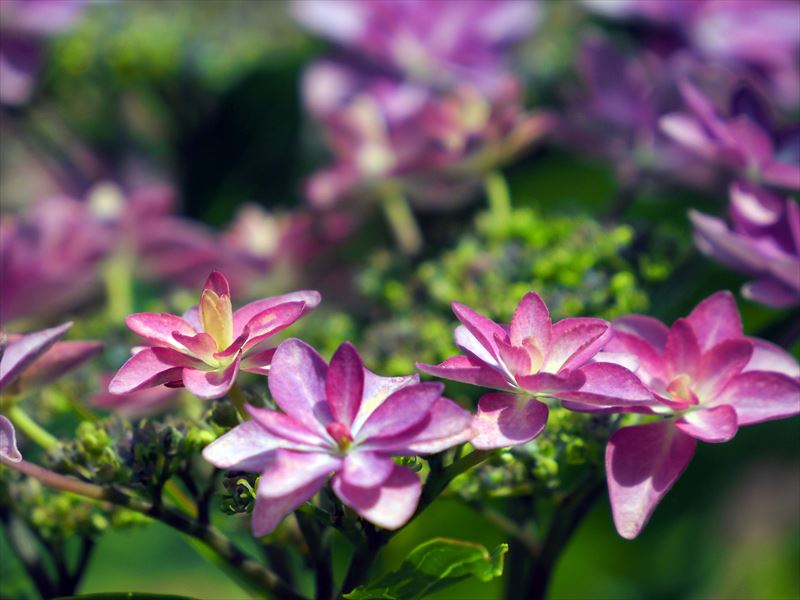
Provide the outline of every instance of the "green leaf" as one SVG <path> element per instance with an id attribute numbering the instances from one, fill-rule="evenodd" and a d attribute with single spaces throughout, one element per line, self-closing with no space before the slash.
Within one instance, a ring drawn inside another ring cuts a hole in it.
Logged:
<path id="1" fill-rule="evenodd" d="M 416 600 L 470 577 L 475 577 L 485 583 L 502 574 L 504 557 L 508 549 L 508 544 L 502 544 L 490 553 L 483 545 L 446 538 L 435 538 L 418 546 L 411 552 L 398 569 L 365 586 L 361 586 L 344 595 L 347 600 Z"/>
<path id="2" fill-rule="evenodd" d="M 107 593 L 96 593 L 56 598 L 55 600 L 195 600 L 195 599 L 185 596 L 158 594 L 130 592 L 109 592 Z"/>

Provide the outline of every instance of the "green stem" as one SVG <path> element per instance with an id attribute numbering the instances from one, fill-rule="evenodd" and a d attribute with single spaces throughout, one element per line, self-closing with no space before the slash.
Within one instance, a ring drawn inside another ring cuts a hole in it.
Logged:
<path id="1" fill-rule="evenodd" d="M 244 406 L 247 402 L 246 398 L 242 390 L 238 384 L 234 382 L 228 393 L 230 399 L 243 421 L 247 421 L 251 419 L 250 415 Z"/>
<path id="2" fill-rule="evenodd" d="M 128 252 L 124 250 L 114 255 L 106 262 L 103 273 L 106 290 L 108 316 L 112 323 L 122 323 L 127 316 L 133 312 L 133 287 L 132 274 L 134 266 Z"/>
<path id="3" fill-rule="evenodd" d="M 6 409 L 6 414 L 16 427 L 21 431 L 30 439 L 44 450 L 48 450 L 58 444 L 58 440 L 52 435 L 32 419 L 20 408 L 18 404 L 13 404 Z"/>
<path id="4" fill-rule="evenodd" d="M 210 526 L 191 519 L 181 512 L 174 509 L 135 498 L 115 488 L 106 488 L 63 475 L 26 461 L 12 462 L 0 456 L 0 463 L 37 479 L 46 485 L 67 492 L 78 494 L 94 500 L 109 502 L 142 513 L 171 527 L 203 543 L 231 568 L 238 573 L 252 591 L 268 591 L 281 600 L 303 600 L 303 597 L 293 591 L 271 571 L 252 559 L 222 533 Z"/>
<path id="5" fill-rule="evenodd" d="M 382 192 L 382 207 L 395 239 L 403 253 L 408 256 L 415 256 L 420 252 L 423 242 L 421 233 L 413 213 L 406 199 L 400 191 L 394 186 L 387 186 Z"/>
<path id="6" fill-rule="evenodd" d="M 506 179 L 500 171 L 492 171 L 485 176 L 484 184 L 487 197 L 489 204 L 490 212 L 497 221 L 502 222 L 506 222 L 510 219 L 512 210 L 512 205 L 510 193 Z"/>

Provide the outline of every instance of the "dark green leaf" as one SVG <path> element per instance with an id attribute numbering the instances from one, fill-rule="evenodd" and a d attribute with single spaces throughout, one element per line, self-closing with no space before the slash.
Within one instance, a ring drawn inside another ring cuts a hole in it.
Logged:
<path id="1" fill-rule="evenodd" d="M 187 596 L 170 595 L 130 592 L 109 592 L 107 593 L 97 593 L 56 598 L 55 600 L 197 600 Z"/>

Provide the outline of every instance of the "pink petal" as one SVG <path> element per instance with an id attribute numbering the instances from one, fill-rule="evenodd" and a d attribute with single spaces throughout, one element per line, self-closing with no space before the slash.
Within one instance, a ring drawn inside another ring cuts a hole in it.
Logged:
<path id="1" fill-rule="evenodd" d="M 253 419 L 271 434 L 292 442 L 298 444 L 309 446 L 319 446 L 328 445 L 327 441 L 287 415 L 276 411 L 264 408 L 260 408 L 247 404 L 246 409 Z"/>
<path id="2" fill-rule="evenodd" d="M 535 399 L 501 393 L 491 393 L 480 397 L 478 411 L 471 426 L 476 433 L 471 442 L 474 447 L 480 449 L 493 449 L 523 444 L 535 438 L 544 429 L 548 415 L 548 407 Z"/>
<path id="3" fill-rule="evenodd" d="M 219 398 L 225 395 L 229 391 L 233 384 L 237 374 L 241 357 L 240 353 L 224 370 L 208 371 L 190 367 L 184 368 L 182 375 L 182 379 L 185 386 L 188 390 L 196 396 L 203 399 L 210 399 Z"/>
<path id="4" fill-rule="evenodd" d="M 280 344 L 276 350 L 272 361 L 268 383 L 271 393 L 279 407 L 287 414 L 310 430 L 326 437 L 325 426 L 332 420 L 325 393 L 325 382 L 327 366 L 322 358 L 311 346 L 297 339 L 291 338 Z"/>
<path id="5" fill-rule="evenodd" d="M 415 364 L 418 369 L 428 374 L 452 380 L 484 387 L 506 390 L 513 390 L 514 386 L 500 373 L 477 359 L 470 356 L 459 355 L 448 359 L 438 365 L 428 365 L 420 363 Z"/>
<path id="6" fill-rule="evenodd" d="M 665 378 L 662 357 L 656 347 L 648 341 L 635 334 L 617 330 L 617 322 L 613 326 L 613 334 L 611 339 L 605 347 L 607 351 L 629 354 L 635 356 L 638 362 L 637 374 L 645 384 L 651 384 L 656 380 Z"/>
<path id="7" fill-rule="evenodd" d="M 778 186 L 794 190 L 800 190 L 800 168 L 795 164 L 786 163 L 775 160 L 765 165 L 762 169 L 762 177 L 765 182 Z"/>
<path id="8" fill-rule="evenodd" d="M 128 316 L 125 320 L 126 325 L 135 333 L 144 338 L 152 344 L 175 349 L 179 351 L 183 349 L 173 336 L 174 332 L 187 336 L 195 336 L 197 332 L 189 323 L 182 318 L 168 313 L 136 313 Z"/>
<path id="9" fill-rule="evenodd" d="M 102 342 L 94 341 L 68 341 L 56 343 L 52 346 L 26 369 L 20 378 L 21 385 L 26 388 L 34 386 L 42 386 L 55 380 L 89 360 L 101 352 L 103 348 Z"/>
<path id="10" fill-rule="evenodd" d="M 742 338 L 733 340 L 727 340 L 716 345 L 703 355 L 694 377 L 694 391 L 702 403 L 704 399 L 711 399 L 734 377 L 742 371 L 751 359 L 753 351 L 753 345 L 747 340 Z"/>
<path id="11" fill-rule="evenodd" d="M 23 459 L 17 447 L 14 425 L 4 416 L 0 414 L 0 458 L 10 462 L 18 462 Z"/>
<path id="12" fill-rule="evenodd" d="M 332 415 L 335 420 L 348 426 L 352 425 L 360 407 L 364 388 L 364 367 L 360 357 L 354 346 L 348 342 L 344 342 L 337 350 L 330 361 L 325 384 L 327 400 Z"/>
<path id="13" fill-rule="evenodd" d="M 51 347 L 57 340 L 61 338 L 73 324 L 69 322 L 56 327 L 43 330 L 23 336 L 7 345 L 0 357 L 0 390 L 7 387 L 34 361 Z"/>
<path id="14" fill-rule="evenodd" d="M 351 426 L 352 431 L 357 431 L 375 410 L 379 406 L 392 394 L 401 388 L 419 383 L 419 376 L 415 374 L 406 376 L 392 377 L 386 377 L 380 376 L 364 368 L 364 387 L 359 410 Z"/>
<path id="15" fill-rule="evenodd" d="M 607 445 L 605 463 L 612 511 L 616 528 L 619 534 L 626 539 L 634 539 L 644 527 L 657 505 L 689 464 L 696 446 L 695 440 L 676 429 L 672 421 L 663 420 L 650 424 L 622 428 L 613 434 Z"/>
<path id="16" fill-rule="evenodd" d="M 549 312 L 543 300 L 534 292 L 528 292 L 521 300 L 516 309 L 512 319 L 510 330 L 510 340 L 512 345 L 521 346 L 524 340 L 532 337 L 545 352 L 549 346 L 550 334 L 552 322 Z"/>
<path id="17" fill-rule="evenodd" d="M 214 359 L 223 360 L 228 359 L 240 351 L 244 347 L 246 342 L 250 336 L 249 330 L 246 326 L 242 333 L 235 339 L 231 343 L 228 347 L 221 351 L 213 353 Z"/>
<path id="18" fill-rule="evenodd" d="M 604 320 L 592 318 L 568 318 L 555 323 L 552 328 L 550 349 L 543 370 L 550 373 L 556 373 L 563 369 L 576 369 L 590 360 L 603 346 L 611 336 L 610 324 Z"/>
<path id="19" fill-rule="evenodd" d="M 193 306 L 185 311 L 182 317 L 195 331 L 202 331 L 202 325 L 200 321 L 199 310 L 199 306 Z"/>
<path id="20" fill-rule="evenodd" d="M 203 458 L 211 464 L 221 469 L 226 469 L 257 473 L 261 472 L 271 460 L 273 452 L 280 448 L 295 448 L 296 445 L 267 431 L 255 421 L 248 421 L 235 427 L 204 448 L 202 452 Z"/>
<path id="21" fill-rule="evenodd" d="M 733 378 L 710 405 L 731 405 L 736 411 L 739 425 L 742 426 L 772 420 L 790 417 L 800 413 L 800 382 L 780 373 L 757 371 L 748 371 Z"/>
<path id="22" fill-rule="evenodd" d="M 240 364 L 240 369 L 248 372 L 265 375 L 269 375 L 272 359 L 276 350 L 275 348 L 271 348 L 245 356 Z"/>
<path id="23" fill-rule="evenodd" d="M 250 332 L 250 336 L 245 345 L 245 349 L 249 349 L 281 331 L 291 325 L 301 317 L 306 310 L 306 305 L 302 302 L 289 302 L 270 307 L 254 316 L 245 326 Z"/>
<path id="24" fill-rule="evenodd" d="M 669 331 L 669 328 L 661 322 L 654 318 L 642 315 L 633 314 L 619 318 L 613 322 L 613 328 L 617 331 L 637 336 L 651 345 L 658 355 L 664 352 Z"/>
<path id="25" fill-rule="evenodd" d="M 687 319 L 678 319 L 671 328 L 668 337 L 664 358 L 669 376 L 675 376 L 683 373 L 688 374 L 694 373 L 699 364 L 701 353 L 700 347 L 694 332 Z"/>
<path id="26" fill-rule="evenodd" d="M 468 441 L 474 436 L 471 427 L 472 415 L 454 402 L 445 398 L 438 398 L 431 407 L 425 419 L 411 429 L 393 437 L 369 440 L 359 446 L 366 450 L 376 450 L 396 455 L 419 455 L 436 453 Z"/>
<path id="27" fill-rule="evenodd" d="M 325 483 L 330 475 L 340 467 L 341 460 L 322 453 L 306 453 L 287 450 L 277 450 L 273 462 L 266 467 L 259 481 L 255 507 L 253 513 L 251 526 L 254 536 L 259 537 L 271 533 L 284 518 L 313 496 Z"/>
<path id="28" fill-rule="evenodd" d="M 116 394 L 122 394 L 158 385 L 177 380 L 181 380 L 183 367 L 200 366 L 200 362 L 188 356 L 167 348 L 153 347 L 155 348 L 146 348 L 135 354 L 124 364 L 114 376 L 109 384 L 109 392 Z"/>
<path id="29" fill-rule="evenodd" d="M 228 282 L 224 275 L 217 271 L 212 271 L 208 277 L 203 287 L 203 291 L 207 290 L 211 290 L 218 296 L 227 295 L 225 296 L 230 296 L 230 287 Z"/>
<path id="30" fill-rule="evenodd" d="M 507 338 L 507 333 L 504 328 L 487 318 L 464 305 L 454 301 L 451 305 L 454 313 L 459 320 L 466 328 L 492 356 L 496 358 L 497 354 L 494 342 L 495 335 L 501 338 Z"/>
<path id="31" fill-rule="evenodd" d="M 454 331 L 454 340 L 457 347 L 467 355 L 485 363 L 488 366 L 502 370 L 498 358 L 493 354 L 494 350 L 485 348 L 479 340 L 463 325 L 458 325 Z"/>
<path id="32" fill-rule="evenodd" d="M 192 335 L 185 335 L 175 330 L 172 335 L 174 339 L 187 350 L 202 360 L 204 358 L 211 358 L 217 351 L 217 346 L 212 336 L 207 333 L 203 332 Z"/>
<path id="33" fill-rule="evenodd" d="M 721 291 L 714 294 L 697 305 L 686 319 L 693 330 L 701 350 L 704 351 L 724 340 L 742 337 L 743 333 L 739 312 L 733 295 L 727 291 Z"/>
<path id="34" fill-rule="evenodd" d="M 640 380 L 636 375 L 623 367 L 612 363 L 590 363 L 579 370 L 585 377 L 585 383 L 576 391 L 567 390 L 554 392 L 553 396 L 559 399 L 602 407 L 611 407 L 628 408 L 636 406 L 647 406 L 656 404 L 655 396 Z"/>
<path id="35" fill-rule="evenodd" d="M 726 405 L 721 405 L 712 408 L 693 411 L 688 412 L 676 422 L 676 427 L 686 434 L 694 438 L 705 442 L 714 443 L 726 442 L 733 438 L 738 430 L 737 415 L 733 407 Z"/>
<path id="36" fill-rule="evenodd" d="M 403 467 L 395 465 L 392 474 L 381 486 L 371 488 L 354 486 L 349 484 L 340 476 L 333 477 L 332 488 L 340 500 L 358 513 L 367 520 L 380 527 L 392 530 L 399 528 L 407 522 L 414 513 L 418 504 L 422 486 L 417 474 Z"/>
<path id="37" fill-rule="evenodd" d="M 286 303 L 303 302 L 305 306 L 303 315 L 314 309 L 319 303 L 321 298 L 319 293 L 315 291 L 304 290 L 264 299 L 250 303 L 235 311 L 233 315 L 234 336 L 238 336 L 250 320 L 257 315 L 272 307 Z"/>
<path id="38" fill-rule="evenodd" d="M 361 428 L 352 430 L 354 437 L 360 441 L 365 441 L 371 438 L 384 438 L 397 435 L 411 428 L 422 421 L 426 416 L 433 403 L 440 398 L 444 388 L 442 383 L 421 383 L 401 388 L 388 397 L 366 420 Z"/>
<path id="39" fill-rule="evenodd" d="M 395 464 L 391 457 L 367 451 L 350 452 L 345 458 L 340 475 L 347 484 L 358 487 L 372 488 L 383 484 L 393 472 Z"/>
<path id="40" fill-rule="evenodd" d="M 800 365 L 796 359 L 784 349 L 777 345 L 767 341 L 757 338 L 748 337 L 747 340 L 753 344 L 753 353 L 751 359 L 745 367 L 743 371 L 765 371 L 782 373 L 792 378 L 800 378 Z"/>
<path id="41" fill-rule="evenodd" d="M 545 395 L 551 392 L 566 390 L 575 390 L 581 387 L 585 382 L 585 375 L 579 370 L 573 371 L 565 371 L 559 375 L 555 375 L 547 373 L 538 373 L 534 375 L 524 376 L 517 377 L 517 381 L 522 389 L 532 393 Z"/>
<path id="42" fill-rule="evenodd" d="M 660 130 L 668 137 L 676 142 L 689 148 L 704 158 L 715 159 L 717 152 L 717 146 L 710 138 L 698 121 L 691 116 L 684 113 L 670 113 L 661 117 L 658 122 Z"/>
<path id="43" fill-rule="evenodd" d="M 510 372 L 512 374 L 527 374 L 531 372 L 531 359 L 527 350 L 519 346 L 513 346 L 505 341 L 501 338 L 495 337 L 495 343 L 498 353 L 498 357 Z"/>

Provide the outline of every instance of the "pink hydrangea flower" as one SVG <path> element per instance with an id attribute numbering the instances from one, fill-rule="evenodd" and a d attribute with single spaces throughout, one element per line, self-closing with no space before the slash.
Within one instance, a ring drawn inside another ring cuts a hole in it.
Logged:
<path id="1" fill-rule="evenodd" d="M 4 416 L 0 414 L 0 460 L 4 460 L 13 463 L 22 461 L 22 457 L 17 447 L 15 430 L 13 424 Z"/>
<path id="2" fill-rule="evenodd" d="M 800 303 L 800 205 L 790 198 L 775 195 L 755 186 L 739 183 L 731 186 L 730 197 L 731 228 L 723 220 L 693 210 L 688 213 L 695 228 L 695 240 L 698 247 L 703 253 L 737 270 L 757 277 L 742 287 L 742 294 L 750 299 L 772 307 L 788 307 Z"/>
<path id="3" fill-rule="evenodd" d="M 756 94 L 748 88 L 741 88 L 732 95 L 730 116 L 726 117 L 719 114 L 712 102 L 687 80 L 681 83 L 681 93 L 692 113 L 673 113 L 663 116 L 660 121 L 661 130 L 674 140 L 711 162 L 729 168 L 742 178 L 789 189 L 800 190 L 800 129 L 792 127 L 779 130 L 775 128 L 767 108 Z"/>
<path id="4" fill-rule="evenodd" d="M 544 301 L 533 291 L 522 298 L 509 325 L 500 325 L 455 301 L 451 307 L 462 325 L 455 329 L 455 341 L 464 354 L 453 357 L 438 365 L 417 364 L 419 370 L 439 377 L 515 393 L 488 393 L 480 399 L 474 425 L 476 435 L 472 442 L 475 447 L 485 449 L 516 445 L 530 441 L 542 431 L 547 421 L 548 407 L 534 397 L 553 397 L 600 406 L 622 402 L 634 405 L 650 402 L 653 397 L 627 368 L 613 362 L 591 362 L 611 336 L 610 323 L 594 318 L 568 318 L 553 324 Z M 607 355 L 604 360 L 618 359 Z"/>
<path id="5" fill-rule="evenodd" d="M 271 394 L 281 411 L 248 407 L 253 419 L 239 425 L 204 449 L 203 458 L 219 468 L 261 473 L 252 522 L 253 535 L 260 536 L 270 533 L 284 517 L 313 496 L 333 474 L 332 489 L 341 501 L 372 523 L 387 529 L 398 529 L 414 514 L 421 492 L 421 481 L 416 473 L 395 463 L 391 456 L 435 453 L 469 440 L 471 415 L 453 402 L 442 397 L 443 384 L 420 383 L 417 376 L 381 377 L 365 369 L 356 349 L 349 343 L 341 344 L 328 366 L 315 350 L 300 340 L 290 338 L 276 349 L 268 382 Z"/>
<path id="6" fill-rule="evenodd" d="M 700 303 L 687 318 L 678 320 L 669 328 L 652 318 L 632 314 L 613 323 L 614 335 L 607 348 L 635 355 L 639 361 L 638 376 L 657 395 L 651 406 L 636 409 L 667 417 L 651 423 L 621 428 L 611 436 L 606 451 L 606 468 L 611 505 L 617 531 L 625 538 L 634 539 L 646 524 L 657 505 L 685 469 L 693 456 L 697 440 L 713 443 L 725 442 L 733 438 L 739 427 L 800 414 L 800 367 L 795 359 L 778 347 L 765 341 L 744 336 L 738 310 L 732 295 L 721 291 Z"/>
<path id="7" fill-rule="evenodd" d="M 127 327 L 147 340 L 149 346 L 139 349 L 119 370 L 109 384 L 109 392 L 116 394 L 123 394 L 159 385 L 184 386 L 200 398 L 217 398 L 225 395 L 233 384 L 239 369 L 267 375 L 274 350 L 269 344 L 270 338 L 293 323 L 318 305 L 320 297 L 317 291 L 299 291 L 253 302 L 233 312 L 228 282 L 221 273 L 211 272 L 202 291 L 199 306 L 189 310 L 181 317 L 165 313 L 141 313 L 130 315 L 126 320 Z"/>
<path id="8" fill-rule="evenodd" d="M 7 335 L 0 358 L 0 391 L 16 391 L 46 384 L 62 376 L 99 353 L 102 348 L 102 343 L 94 341 L 79 341 L 57 342 L 72 326 L 71 322 L 59 326 L 24 335 L 14 334 Z"/>

